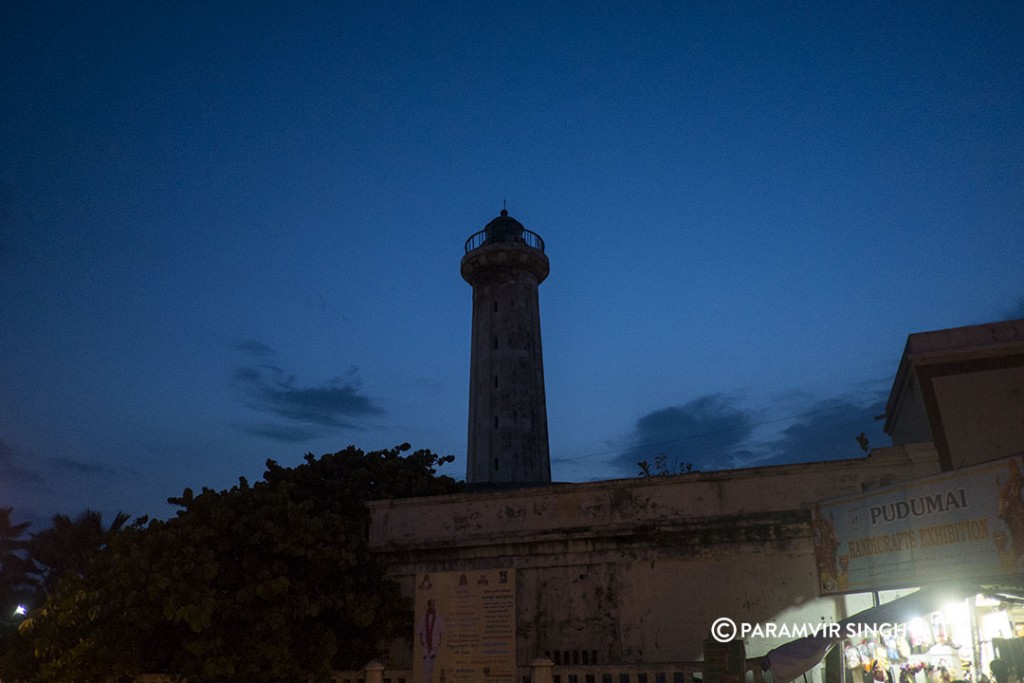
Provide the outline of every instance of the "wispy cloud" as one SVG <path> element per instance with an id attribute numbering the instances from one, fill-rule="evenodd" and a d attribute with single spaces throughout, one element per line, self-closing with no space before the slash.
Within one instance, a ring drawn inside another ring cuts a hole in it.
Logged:
<path id="1" fill-rule="evenodd" d="M 284 425 L 269 423 L 263 423 L 255 426 L 247 425 L 238 426 L 241 430 L 247 433 L 268 438 L 285 443 L 302 443 L 323 434 L 323 430 L 315 428 Z"/>
<path id="2" fill-rule="evenodd" d="M 18 457 L 15 452 L 14 448 L 5 441 L 0 438 L 0 479 L 7 480 L 16 481 L 24 483 L 37 483 L 42 481 L 42 477 L 35 471 L 22 466 L 18 462 Z"/>
<path id="3" fill-rule="evenodd" d="M 353 367 L 345 377 L 335 377 L 313 386 L 302 386 L 294 376 L 275 363 L 276 357 L 274 350 L 258 341 L 248 340 L 235 345 L 257 362 L 235 368 L 233 380 L 248 408 L 288 421 L 286 425 L 267 424 L 242 428 L 248 432 L 287 442 L 300 442 L 321 434 L 321 428 L 360 428 L 360 418 L 383 414 L 384 410 L 362 392 L 357 369 Z"/>
<path id="4" fill-rule="evenodd" d="M 118 474 L 117 470 L 95 463 L 78 460 L 66 457 L 57 457 L 50 460 L 51 464 L 55 469 L 78 474 L 87 475 L 109 475 Z"/>
<path id="5" fill-rule="evenodd" d="M 261 342 L 254 340 L 240 340 L 233 345 L 236 349 L 256 358 L 273 358 L 275 354 L 274 350 Z"/>

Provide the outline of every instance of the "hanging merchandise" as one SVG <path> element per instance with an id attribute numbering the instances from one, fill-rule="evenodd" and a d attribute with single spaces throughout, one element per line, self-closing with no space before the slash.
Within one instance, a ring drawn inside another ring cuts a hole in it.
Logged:
<path id="1" fill-rule="evenodd" d="M 933 643 L 931 630 L 927 622 L 923 619 L 919 618 L 915 618 L 908 623 L 907 627 L 912 654 L 924 654 Z"/>
<path id="2" fill-rule="evenodd" d="M 860 651 L 851 643 L 847 640 L 844 650 L 845 665 L 847 669 L 859 669 L 863 663 Z"/>

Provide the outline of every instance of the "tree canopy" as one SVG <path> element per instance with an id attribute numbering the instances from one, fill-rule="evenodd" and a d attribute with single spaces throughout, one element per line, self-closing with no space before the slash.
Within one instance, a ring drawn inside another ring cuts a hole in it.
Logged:
<path id="1" fill-rule="evenodd" d="M 229 490 L 186 491 L 170 501 L 181 508 L 168 520 L 139 520 L 112 533 L 105 547 L 91 556 L 84 569 L 64 572 L 42 607 L 21 630 L 22 641 L 31 642 L 39 668 L 30 676 L 39 681 L 95 681 L 111 677 L 129 679 L 143 672 L 158 672 L 194 682 L 277 681 L 327 676 L 332 669 L 361 667 L 368 660 L 383 655 L 383 644 L 404 635 L 412 618 L 410 608 L 380 562 L 367 552 L 368 500 L 442 494 L 456 491 L 459 484 L 449 476 L 436 476 L 436 467 L 454 459 L 423 450 L 403 455 L 411 448 L 406 443 L 396 448 L 365 453 L 355 447 L 319 457 L 308 455 L 300 466 L 288 468 L 269 460 L 262 480 L 251 485 L 243 479 Z"/>
<path id="2" fill-rule="evenodd" d="M 30 602 L 37 590 L 33 564 L 27 557 L 28 538 L 25 534 L 30 523 L 13 523 L 12 518 L 13 508 L 0 508 L 0 678 L 5 677 L 7 671 L 31 671 L 33 667 L 31 651 L 25 648 L 17 632 L 23 605 Z"/>

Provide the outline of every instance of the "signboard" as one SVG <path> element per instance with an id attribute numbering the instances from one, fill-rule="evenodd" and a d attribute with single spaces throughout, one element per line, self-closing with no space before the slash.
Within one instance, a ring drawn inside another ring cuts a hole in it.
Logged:
<path id="1" fill-rule="evenodd" d="M 813 511 L 812 527 L 821 595 L 917 586 L 927 583 L 1014 574 L 1024 569 L 1024 455 L 1015 456 L 819 504 Z"/>
<path id="2" fill-rule="evenodd" d="M 422 574 L 416 576 L 413 663 L 413 683 L 516 683 L 515 604 L 515 574 L 513 568 Z"/>

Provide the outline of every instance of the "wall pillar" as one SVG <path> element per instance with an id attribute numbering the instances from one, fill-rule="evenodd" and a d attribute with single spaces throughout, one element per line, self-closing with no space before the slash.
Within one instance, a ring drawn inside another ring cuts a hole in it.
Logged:
<path id="1" fill-rule="evenodd" d="M 383 673 L 385 668 L 383 664 L 376 660 L 372 660 L 364 666 L 365 679 L 365 683 L 383 683 Z"/>
<path id="2" fill-rule="evenodd" d="M 531 683 L 553 683 L 553 674 L 552 670 L 554 665 L 553 661 L 549 658 L 545 657 L 541 657 L 530 661 L 530 679 Z"/>

